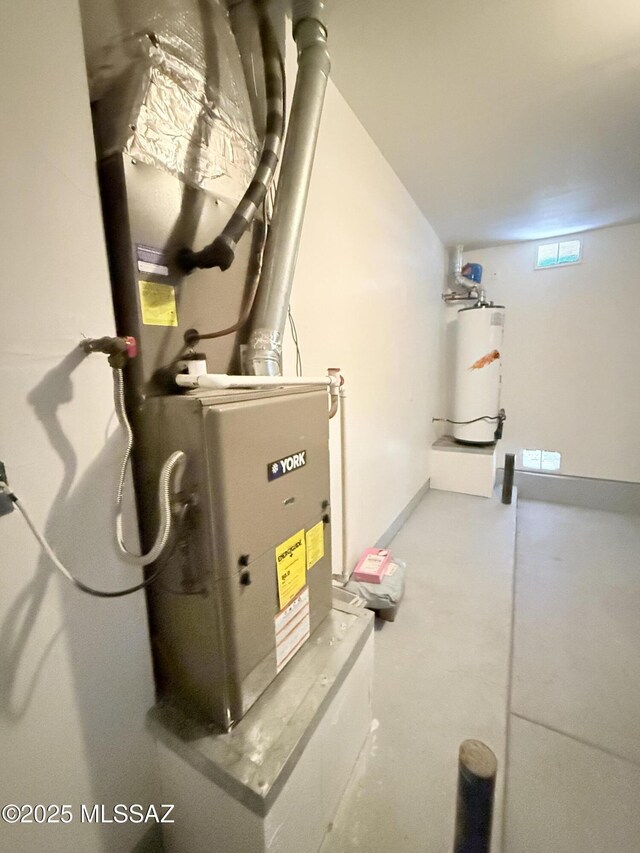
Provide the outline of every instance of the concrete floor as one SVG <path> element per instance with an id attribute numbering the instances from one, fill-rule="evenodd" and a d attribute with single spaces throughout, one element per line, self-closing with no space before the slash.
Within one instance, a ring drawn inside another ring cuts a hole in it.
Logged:
<path id="1" fill-rule="evenodd" d="M 503 769 L 508 722 L 508 759 L 503 839 L 499 781 L 493 850 L 515 853 L 638 853 L 640 839 L 640 517 L 536 502 L 519 501 L 511 690 L 509 682 L 514 512 L 495 501 L 431 491 L 390 547 L 409 564 L 407 592 L 396 623 L 381 626 L 376 638 L 374 712 L 378 725 L 355 779 L 347 793 L 321 853 L 446 853 L 452 850 L 457 745 L 464 737 L 479 737 L 492 746 Z"/>
<path id="2" fill-rule="evenodd" d="M 522 500 L 518 508 L 518 524 L 513 673 L 507 787 L 505 853 L 636 853 L 640 848 L 640 555 L 640 517 Z"/>
<path id="3" fill-rule="evenodd" d="M 479 738 L 492 747 L 501 767 L 496 805 L 494 850 L 498 851 L 501 825 L 501 787 L 505 756 L 512 614 L 512 588 L 515 533 L 515 506 L 505 507 L 499 501 L 431 490 L 392 543 L 391 551 L 408 563 L 406 594 L 395 623 L 381 623 L 376 637 L 374 689 L 374 715 L 377 727 L 359 777 L 347 792 L 333 826 L 322 848 L 322 853 L 417 853 L 451 853 L 454 827 L 458 746 L 465 738 Z"/>

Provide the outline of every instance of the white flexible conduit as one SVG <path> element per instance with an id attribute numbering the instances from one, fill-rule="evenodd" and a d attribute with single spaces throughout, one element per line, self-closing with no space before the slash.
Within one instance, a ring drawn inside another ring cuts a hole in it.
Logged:
<path id="1" fill-rule="evenodd" d="M 121 554 L 126 560 L 139 566 L 145 566 L 155 561 L 160 555 L 166 545 L 171 533 L 171 479 L 176 466 L 186 458 L 182 451 L 176 451 L 167 459 L 162 468 L 160 476 L 158 497 L 160 514 L 160 523 L 155 543 L 147 554 L 141 555 L 133 554 L 126 549 L 122 537 L 121 508 L 125 479 L 133 444 L 133 436 L 124 405 L 124 392 L 122 371 L 114 368 L 114 396 L 118 418 L 127 436 L 127 446 L 121 469 L 116 499 L 117 511 L 117 543 Z M 19 511 L 44 552 L 55 567 L 69 581 L 82 591 L 96 597 L 107 598 L 121 597 L 133 593 L 150 585 L 157 577 L 164 567 L 159 567 L 143 581 L 129 588 L 113 591 L 98 590 L 85 584 L 72 574 L 57 557 L 44 535 L 33 520 L 27 508 L 4 481 L 0 481 L 0 490 L 11 498 L 14 505 Z"/>
<path id="2" fill-rule="evenodd" d="M 155 561 L 161 554 L 169 538 L 171 531 L 171 499 L 170 484 L 173 472 L 177 464 L 186 458 L 182 451 L 176 451 L 168 457 L 161 470 L 158 489 L 159 526 L 155 541 L 152 547 L 146 554 L 138 555 L 129 551 L 124 542 L 122 526 L 122 503 L 126 477 L 133 447 L 133 433 L 126 412 L 124 397 L 124 383 L 122 370 L 114 368 L 114 401 L 118 420 L 127 437 L 127 444 L 121 467 L 116 497 L 116 539 L 119 552 L 123 559 L 138 566 L 146 566 Z"/>
<path id="3" fill-rule="evenodd" d="M 345 585 L 350 579 L 351 573 L 348 561 L 349 557 L 348 522 L 348 483 L 347 460 L 347 427 L 346 404 L 346 389 L 342 386 L 339 392 L 340 426 L 341 477 L 341 512 L 342 540 L 341 544 L 342 568 L 342 581 Z"/>
<path id="4" fill-rule="evenodd" d="M 24 518 L 28 526 L 44 552 L 55 567 L 69 581 L 82 591 L 93 596 L 104 598 L 112 598 L 121 597 L 138 591 L 150 585 L 157 577 L 162 569 L 162 567 L 155 570 L 147 579 L 132 587 L 114 591 L 99 590 L 89 586 L 82 582 L 69 571 L 56 556 L 43 533 L 39 529 L 25 506 L 4 482 L 0 481 L 0 489 L 11 498 L 14 504 Z"/>

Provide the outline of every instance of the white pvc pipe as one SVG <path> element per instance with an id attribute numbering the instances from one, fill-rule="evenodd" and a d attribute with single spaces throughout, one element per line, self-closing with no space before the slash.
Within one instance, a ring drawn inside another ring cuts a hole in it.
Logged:
<path id="1" fill-rule="evenodd" d="M 340 436 L 341 458 L 341 522 L 342 528 L 341 532 L 342 538 L 342 577 L 343 583 L 347 583 L 351 574 L 348 569 L 348 525 L 347 490 L 348 481 L 347 478 L 347 451 L 346 438 L 347 434 L 346 421 L 346 390 L 342 385 L 339 392 L 340 404 Z"/>
<path id="2" fill-rule="evenodd" d="M 290 377 L 280 376 L 254 376 L 219 374 L 205 374 L 196 375 L 178 374 L 175 380 L 178 386 L 185 388 L 233 389 L 250 388 L 295 386 L 300 385 L 311 385 L 328 387 L 335 386 L 339 383 L 339 379 L 331 376 L 315 377 L 294 376 Z"/>

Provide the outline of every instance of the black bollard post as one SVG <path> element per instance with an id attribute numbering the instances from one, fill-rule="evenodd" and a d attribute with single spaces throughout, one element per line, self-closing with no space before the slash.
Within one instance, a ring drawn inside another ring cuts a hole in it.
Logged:
<path id="1" fill-rule="evenodd" d="M 511 504 L 514 479 L 515 455 L 513 454 L 505 454 L 504 473 L 502 495 L 502 504 Z"/>
<path id="2" fill-rule="evenodd" d="M 478 740 L 466 740 L 461 745 L 459 751 L 457 796 L 454 853 L 489 853 L 490 847 L 497 760 L 491 749 Z"/>

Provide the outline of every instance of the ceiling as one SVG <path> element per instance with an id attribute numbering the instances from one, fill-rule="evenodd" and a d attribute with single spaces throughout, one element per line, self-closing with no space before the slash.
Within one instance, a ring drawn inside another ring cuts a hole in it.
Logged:
<path id="1" fill-rule="evenodd" d="M 634 0 L 336 0 L 328 0 L 333 80 L 445 244 L 463 243 L 469 248 L 566 234 L 592 228 L 640 220 L 640 2 Z"/>

